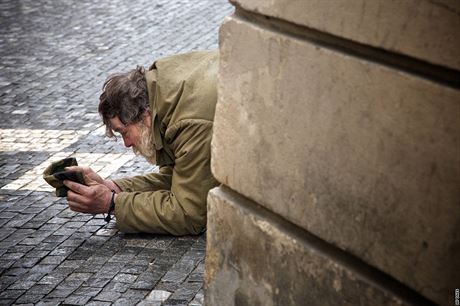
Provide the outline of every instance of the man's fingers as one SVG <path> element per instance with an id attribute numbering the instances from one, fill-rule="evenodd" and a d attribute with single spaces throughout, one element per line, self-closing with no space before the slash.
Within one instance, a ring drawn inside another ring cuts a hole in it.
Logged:
<path id="1" fill-rule="evenodd" d="M 69 167 L 65 167 L 64 170 L 67 171 L 75 171 L 84 172 L 86 167 L 78 166 L 67 166 Z"/>
<path id="2" fill-rule="evenodd" d="M 85 207 L 84 207 L 78 203 L 72 201 L 68 201 L 69 208 L 73 211 L 78 212 L 84 213 L 86 212 Z"/>
<path id="3" fill-rule="evenodd" d="M 63 184 L 73 191 L 78 194 L 86 195 L 87 196 L 92 194 L 91 189 L 87 186 L 80 184 L 69 180 L 65 180 L 64 179 Z"/>
<path id="4" fill-rule="evenodd" d="M 99 184 L 98 182 L 89 176 L 87 175 L 84 176 L 85 182 L 88 186 L 92 185 Z"/>
<path id="5" fill-rule="evenodd" d="M 65 168 L 65 171 L 73 171 L 83 173 L 85 182 L 86 185 L 90 185 L 99 184 L 103 183 L 103 179 L 89 167 L 85 166 L 70 166 Z"/>
<path id="6" fill-rule="evenodd" d="M 81 207 L 83 207 L 87 208 L 91 203 L 90 199 L 80 194 L 76 193 L 71 190 L 70 189 L 67 193 L 67 198 L 68 202 L 78 203 Z"/>
<path id="7" fill-rule="evenodd" d="M 93 186 L 87 186 L 66 180 L 65 179 L 64 183 L 69 189 L 67 193 L 67 201 L 77 204 L 77 206 L 73 206 L 74 211 L 80 211 L 86 213 L 99 213 L 108 211 L 108 206 L 110 202 L 111 192 L 109 188 L 101 184 L 91 185 Z"/>

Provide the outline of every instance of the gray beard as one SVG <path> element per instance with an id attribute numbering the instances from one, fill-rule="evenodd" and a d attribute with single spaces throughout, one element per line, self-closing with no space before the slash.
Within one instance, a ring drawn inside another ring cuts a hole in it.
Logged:
<path id="1" fill-rule="evenodd" d="M 142 156 L 150 163 L 154 165 L 156 164 L 156 152 L 154 144 L 151 139 L 151 129 L 142 123 L 140 125 L 140 143 L 135 146 L 132 147 L 134 154 Z"/>

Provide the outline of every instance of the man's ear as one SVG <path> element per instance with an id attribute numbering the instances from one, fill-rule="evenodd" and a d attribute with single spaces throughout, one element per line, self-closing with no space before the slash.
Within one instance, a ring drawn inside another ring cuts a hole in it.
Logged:
<path id="1" fill-rule="evenodd" d="M 148 127 L 149 128 L 151 128 L 152 120 L 150 109 L 146 109 L 148 110 L 145 110 L 143 117 L 143 121 L 144 125 Z"/>

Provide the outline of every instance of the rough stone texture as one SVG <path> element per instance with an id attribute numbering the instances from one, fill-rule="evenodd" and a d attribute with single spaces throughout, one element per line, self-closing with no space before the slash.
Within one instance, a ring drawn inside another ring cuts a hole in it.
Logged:
<path id="1" fill-rule="evenodd" d="M 458 53 L 460 46 L 460 40 L 458 34 L 460 27 L 460 2 L 456 0 L 446 0 L 436 1 L 424 0 L 394 1 L 378 0 L 370 1 L 362 0 L 358 1 L 336 0 L 332 1 L 314 0 L 292 0 L 288 1 L 280 0 L 267 1 L 263 0 L 233 0 L 231 1 L 245 9 L 281 19 L 347 39 L 385 49 L 393 52 L 405 54 L 422 60 L 452 68 L 460 69 L 460 57 Z"/>
<path id="2" fill-rule="evenodd" d="M 354 273 L 314 249 L 299 237 L 287 231 L 281 226 L 246 208 L 245 200 L 220 187 L 211 191 L 209 195 L 208 216 L 209 223 L 206 255 L 207 273 L 205 280 L 207 294 L 205 300 L 206 305 L 262 305 L 266 306 L 283 305 L 300 305 L 301 301 L 309 305 L 406 305 L 400 300 L 372 285 Z"/>
<path id="3" fill-rule="evenodd" d="M 459 283 L 460 257 L 460 213 L 458 209 L 460 177 L 460 92 L 418 77 L 316 46 L 304 41 L 281 35 L 232 17 L 221 27 L 220 40 L 221 61 L 219 95 L 212 148 L 212 169 L 219 181 L 323 239 L 348 251 L 389 274 L 431 299 L 441 303 L 449 301 L 455 284 Z"/>

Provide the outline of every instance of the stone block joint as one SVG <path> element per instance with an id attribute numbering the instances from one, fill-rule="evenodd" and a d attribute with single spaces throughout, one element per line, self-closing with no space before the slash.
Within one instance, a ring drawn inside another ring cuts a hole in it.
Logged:
<path id="1" fill-rule="evenodd" d="M 404 54 L 392 52 L 358 42 L 349 40 L 341 37 L 304 26 L 299 25 L 274 17 L 266 16 L 256 12 L 247 11 L 236 4 L 236 8 L 234 18 L 245 21 L 277 33 L 281 35 L 286 35 L 294 38 L 308 41 L 316 45 L 336 51 L 344 54 L 399 70 L 421 78 L 453 88 L 460 89 L 460 71 L 453 68 L 430 63 Z"/>
<path id="2" fill-rule="evenodd" d="M 332 260 L 352 271 L 361 278 L 386 292 L 390 293 L 408 305 L 427 306 L 433 306 L 437 304 L 406 285 L 402 283 L 388 274 L 370 265 L 359 258 L 325 241 L 277 214 L 226 186 L 222 185 L 214 189 L 210 192 L 231 200 L 239 206 L 244 213 L 250 216 L 255 216 L 266 221 L 286 234 L 292 239 L 307 246 L 307 248 Z"/>

